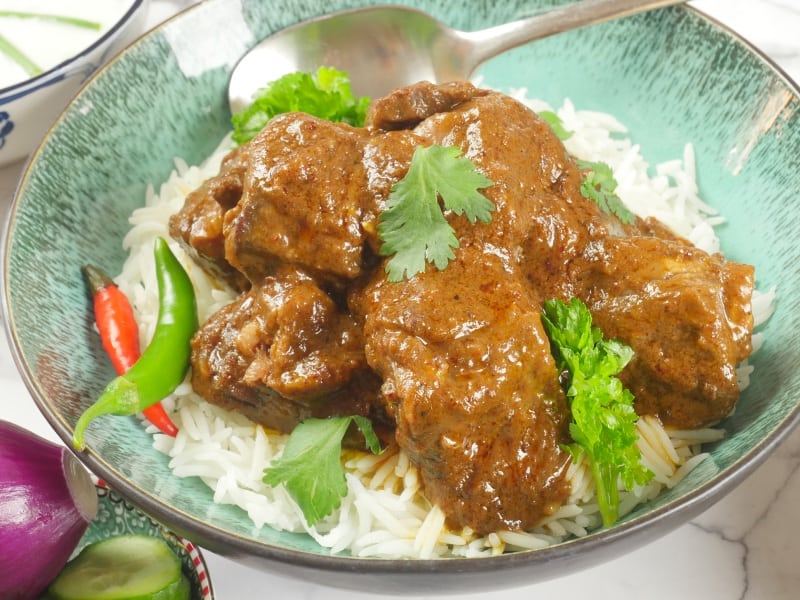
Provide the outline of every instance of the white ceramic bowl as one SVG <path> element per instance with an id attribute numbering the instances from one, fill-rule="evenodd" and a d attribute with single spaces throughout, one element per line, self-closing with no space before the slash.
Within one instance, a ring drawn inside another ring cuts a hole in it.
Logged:
<path id="1" fill-rule="evenodd" d="M 143 29 L 149 0 L 128 0 L 121 18 L 113 24 L 87 46 L 71 56 L 65 56 L 62 62 L 38 75 L 7 87 L 0 88 L 0 166 L 23 159 L 36 147 L 52 123 L 83 84 L 98 68 L 139 35 Z M 60 8 L 55 12 L 66 14 L 66 9 Z"/>

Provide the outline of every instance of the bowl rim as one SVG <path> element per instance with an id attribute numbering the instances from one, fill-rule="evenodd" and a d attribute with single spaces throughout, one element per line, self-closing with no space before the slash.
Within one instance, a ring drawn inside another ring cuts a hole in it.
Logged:
<path id="1" fill-rule="evenodd" d="M 710 480 L 681 496 L 640 516 L 616 524 L 610 529 L 596 529 L 586 537 L 570 539 L 545 548 L 515 552 L 497 556 L 420 559 L 367 558 L 338 554 L 331 555 L 295 549 L 243 536 L 182 510 L 163 504 L 157 496 L 128 481 L 122 473 L 107 463 L 90 448 L 79 455 L 81 461 L 115 488 L 121 490 L 128 499 L 171 529 L 191 538 L 212 551 L 247 564 L 263 566 L 265 559 L 275 564 L 275 571 L 282 566 L 309 568 L 317 571 L 369 578 L 379 575 L 397 575 L 410 583 L 414 577 L 426 574 L 445 575 L 511 572 L 522 567 L 549 566 L 551 573 L 537 571 L 538 577 L 523 574 L 521 579 L 508 578 L 505 585 L 494 583 L 492 589 L 505 588 L 553 578 L 607 561 L 657 539 L 699 515 L 749 476 L 800 423 L 800 400 L 764 437 L 728 467 L 717 472 Z M 59 436 L 69 445 L 72 435 L 71 426 L 43 399 L 22 355 L 10 313 L 7 279 L 8 247 L 19 196 L 39 152 L 38 148 L 30 157 L 19 181 L 0 238 L 0 246 L 6 251 L 0 269 L 4 291 L 0 296 L 4 324 L 16 366 L 35 403 Z M 766 54 L 728 26 L 691 5 L 679 4 L 662 10 L 690 11 L 715 26 L 727 36 L 744 47 L 783 80 L 792 93 L 800 98 L 800 86 Z M 158 33 L 172 21 L 201 8 L 213 0 L 192 5 L 141 36 L 140 41 Z M 110 60 L 85 83 L 86 87 L 129 51 L 129 47 Z M 487 588 L 479 586 L 467 588 L 462 583 L 443 593 L 477 592 Z M 56 126 L 80 95 L 80 91 L 52 126 Z M 363 586 L 332 583 L 326 585 L 362 590 Z M 416 593 L 420 590 L 412 585 L 409 591 L 388 590 L 403 594 Z M 614 552 L 594 552 L 598 547 L 610 545 Z M 468 586 L 477 582 L 474 578 L 468 578 Z M 42 141 L 42 146 L 50 136 L 49 131 Z"/>
<path id="2" fill-rule="evenodd" d="M 103 45 L 112 38 L 124 27 L 129 23 L 137 12 L 147 6 L 150 0 L 128 0 L 129 6 L 121 17 L 105 32 L 91 44 L 43 72 L 6 87 L 0 87 L 0 105 L 13 101 L 47 85 L 53 79 L 59 79 L 59 72 Z"/>

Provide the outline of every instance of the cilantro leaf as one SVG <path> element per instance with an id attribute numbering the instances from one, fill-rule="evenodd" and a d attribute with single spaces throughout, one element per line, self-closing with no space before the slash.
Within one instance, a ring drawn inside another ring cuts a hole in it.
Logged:
<path id="1" fill-rule="evenodd" d="M 308 419 L 297 425 L 290 435 L 282 454 L 265 469 L 263 481 L 270 486 L 284 485 L 300 507 L 308 524 L 312 525 L 340 506 L 341 500 L 347 493 L 347 486 L 341 460 L 342 441 L 351 423 L 355 423 L 364 436 L 369 449 L 376 454 L 381 451 L 379 441 L 368 418 L 360 416 L 347 416 L 324 419 Z"/>
<path id="2" fill-rule="evenodd" d="M 617 182 L 609 165 L 602 162 L 594 162 L 582 160 L 577 160 L 578 169 L 586 171 L 580 189 L 581 194 L 586 198 L 595 201 L 604 213 L 611 215 L 616 215 L 619 220 L 627 225 L 635 222 L 635 216 L 624 204 L 616 193 Z"/>
<path id="3" fill-rule="evenodd" d="M 591 466 L 596 485 L 598 502 L 604 525 L 609 526 L 617 520 L 619 508 L 618 483 L 630 491 L 635 484 L 645 484 L 654 475 L 640 463 L 641 454 L 637 447 L 636 422 L 638 418 L 633 407 L 633 396 L 616 376 L 633 357 L 633 349 L 615 340 L 604 340 L 602 332 L 593 326 L 590 312 L 578 298 L 572 298 L 568 304 L 558 300 L 547 301 L 542 319 L 551 342 L 552 351 L 559 369 L 568 372 L 566 391 L 572 414 L 570 432 L 574 443 L 568 447 L 574 458 L 585 452 Z"/>
<path id="4" fill-rule="evenodd" d="M 385 264 L 389 281 L 397 282 L 405 277 L 410 278 L 425 270 L 425 263 L 429 262 L 443 270 L 454 256 L 452 249 L 460 245 L 451 226 L 446 220 L 439 202 L 440 197 L 445 208 L 460 216 L 465 215 L 473 223 L 477 220 L 488 223 L 495 206 L 477 190 L 491 186 L 493 182 L 482 174 L 468 158 L 462 156 L 458 148 L 435 145 L 428 147 L 416 147 L 407 174 L 393 186 L 384 211 L 379 216 L 378 234 L 381 241 L 380 254 L 384 256 L 395 255 Z"/>
<path id="5" fill-rule="evenodd" d="M 272 82 L 257 92 L 252 103 L 232 117 L 233 133 L 233 140 L 239 144 L 245 143 L 254 137 L 272 117 L 282 113 L 300 111 L 334 122 L 344 122 L 354 126 L 363 126 L 370 99 L 366 96 L 356 99 L 351 90 L 349 77 L 346 73 L 330 67 L 320 67 L 314 75 L 306 72 L 298 72 L 290 73 Z"/>
<path id="6" fill-rule="evenodd" d="M 574 132 L 567 130 L 564 126 L 562 119 L 553 111 L 546 110 L 538 113 L 538 116 L 548 124 L 553 130 L 559 140 L 564 141 L 572 137 Z"/>

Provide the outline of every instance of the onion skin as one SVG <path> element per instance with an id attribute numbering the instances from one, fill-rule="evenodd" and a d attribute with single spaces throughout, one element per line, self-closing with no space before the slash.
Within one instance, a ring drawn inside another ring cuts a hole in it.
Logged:
<path id="1" fill-rule="evenodd" d="M 7 600 L 37 599 L 67 562 L 98 509 L 95 487 L 88 474 L 67 449 L 52 443 L 14 424 L 0 420 L 0 598 Z"/>

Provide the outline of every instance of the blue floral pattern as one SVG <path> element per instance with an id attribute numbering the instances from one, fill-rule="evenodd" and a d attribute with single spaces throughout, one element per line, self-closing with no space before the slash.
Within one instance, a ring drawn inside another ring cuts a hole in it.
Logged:
<path id="1" fill-rule="evenodd" d="M 9 113 L 6 111 L 0 111 L 0 149 L 2 149 L 6 142 L 6 138 L 10 135 L 14 128 L 14 123 L 11 119 Z"/>

